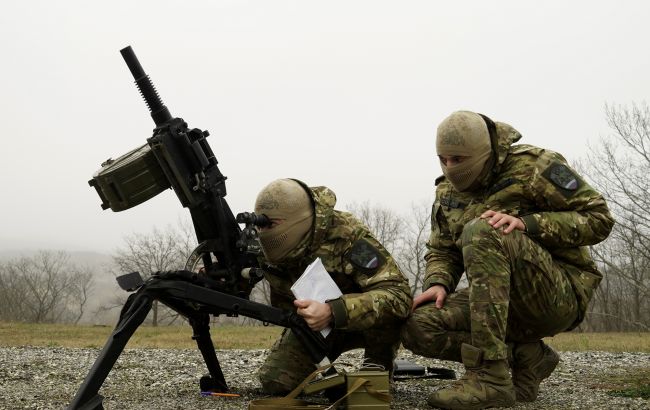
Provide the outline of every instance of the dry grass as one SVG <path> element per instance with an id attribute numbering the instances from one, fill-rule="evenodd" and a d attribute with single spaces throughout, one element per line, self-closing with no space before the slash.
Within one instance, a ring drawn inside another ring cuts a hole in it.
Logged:
<path id="1" fill-rule="evenodd" d="M 107 326 L 95 326 L 77 325 L 7 323 L 1 322 L 0 327 L 0 346 L 19 346 L 102 347 L 114 328 Z M 563 333 L 554 337 L 545 339 L 547 343 L 560 351 L 574 351 L 643 352 L 650 353 L 650 333 Z M 212 338 L 217 349 L 262 349 L 269 348 L 283 329 L 276 326 L 229 326 L 212 326 L 211 331 Z M 195 348 L 197 344 L 191 339 L 192 331 L 189 326 L 165 326 L 161 327 L 141 326 L 129 341 L 127 347 L 134 348 Z"/>
<path id="2" fill-rule="evenodd" d="M 596 376 L 596 378 L 591 380 L 592 387 L 594 388 L 606 390 L 608 395 L 616 397 L 637 397 L 650 400 L 650 367 L 646 367 L 620 372 L 604 372 Z"/>
<path id="3" fill-rule="evenodd" d="M 550 338 L 544 339 L 548 344 L 560 351 L 596 351 L 619 352 L 639 352 L 650 353 L 650 332 L 606 333 L 578 333 L 570 332 L 568 333 L 562 333 Z"/>
<path id="4" fill-rule="evenodd" d="M 97 348 L 103 346 L 112 332 L 114 327 L 106 326 L 72 325 L 54 324 L 30 324 L 1 322 L 0 327 L 0 346 L 26 346 L 69 347 L 86 347 Z M 251 326 L 243 327 L 228 325 L 230 326 L 211 326 L 211 336 L 216 348 L 221 349 L 246 349 L 269 348 L 281 333 L 282 329 L 276 326 Z M 165 326 L 159 327 L 141 326 L 136 331 L 127 344 L 127 348 L 196 348 L 196 343 L 192 338 L 192 329 L 188 326 Z"/>

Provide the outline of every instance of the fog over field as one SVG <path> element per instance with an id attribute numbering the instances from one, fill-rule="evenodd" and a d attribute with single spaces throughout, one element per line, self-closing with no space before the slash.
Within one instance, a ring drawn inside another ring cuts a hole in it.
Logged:
<path id="1" fill-rule="evenodd" d="M 251 209 L 258 190 L 275 177 L 297 177 L 312 185 L 328 185 L 338 194 L 340 208 L 367 200 L 407 214 L 412 202 L 432 200 L 434 179 L 441 173 L 433 152 L 436 125 L 453 110 L 470 109 L 512 124 L 525 135 L 522 141 L 560 151 L 573 161 L 584 155 L 586 145 L 608 135 L 603 106 L 643 101 L 649 90 L 650 55 L 643 50 L 650 31 L 647 21 L 650 4 L 642 1 L 455 2 L 329 1 L 125 1 L 100 2 L 33 0 L 6 3 L 0 16 L 0 41 L 4 62 L 0 67 L 0 115 L 3 125 L 0 171 L 1 200 L 0 250 L 60 249 L 108 254 L 121 245 L 125 234 L 150 231 L 188 216 L 170 190 L 132 209 L 117 213 L 101 210 L 99 197 L 86 183 L 104 160 L 116 157 L 144 143 L 154 126 L 118 50 L 131 45 L 172 113 L 211 133 L 209 141 L 228 180 L 228 201 L 235 212 Z"/>
<path id="2" fill-rule="evenodd" d="M 85 313 L 79 323 L 84 324 L 113 325 L 118 320 L 119 309 L 105 310 L 116 294 L 127 294 L 118 287 L 115 277 L 112 258 L 109 254 L 105 254 L 96 252 L 83 252 L 65 251 L 66 255 L 69 255 L 69 264 L 82 268 L 86 268 L 93 273 L 93 277 L 94 283 L 91 296 L 85 308 Z M 21 258 L 33 258 L 38 251 L 24 249 L 19 251 L 0 251 L 0 263 L 17 260 Z"/>

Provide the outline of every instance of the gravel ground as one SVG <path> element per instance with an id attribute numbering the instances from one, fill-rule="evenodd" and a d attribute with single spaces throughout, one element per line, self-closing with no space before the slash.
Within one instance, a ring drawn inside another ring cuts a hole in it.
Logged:
<path id="1" fill-rule="evenodd" d="M 254 373 L 266 356 L 266 350 L 225 350 L 217 352 L 231 390 L 241 394 L 240 398 L 200 397 L 197 379 L 206 372 L 199 350 L 131 349 L 124 351 L 100 391 L 104 398 L 105 409 L 246 409 L 249 400 L 263 397 Z M 67 406 L 96 358 L 99 349 L 40 348 L 30 347 L 0 348 L 0 409 L 61 409 Z M 650 400 L 612 397 L 598 387 L 598 377 L 603 374 L 621 374 L 642 367 L 650 367 L 650 354 L 634 353 L 574 352 L 561 352 L 562 361 L 552 376 L 543 383 L 538 400 L 533 403 L 518 403 L 515 409 L 650 409 Z M 445 385 L 447 381 L 429 379 L 401 381 L 394 383 L 392 409 L 427 409 L 426 398 L 428 393 Z M 427 359 L 402 351 L 398 358 L 429 366 L 453 368 L 459 373 L 462 367 L 458 364 Z M 359 364 L 360 350 L 345 354 L 342 360 Z"/>

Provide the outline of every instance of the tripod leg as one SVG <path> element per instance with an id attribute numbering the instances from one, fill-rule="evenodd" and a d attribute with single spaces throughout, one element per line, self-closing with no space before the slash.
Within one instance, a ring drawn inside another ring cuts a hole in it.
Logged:
<path id="1" fill-rule="evenodd" d="M 209 323 L 210 317 L 206 314 L 202 314 L 190 318 L 190 323 L 193 329 L 193 334 L 192 338 L 196 341 L 210 374 L 210 377 L 204 376 L 201 380 L 201 390 L 207 391 L 224 392 L 228 392 L 228 387 L 217 357 L 216 352 L 210 334 L 210 328 Z"/>
<path id="2" fill-rule="evenodd" d="M 144 321 L 152 306 L 153 298 L 145 292 L 130 295 L 122 311 L 120 319 L 113 332 L 106 343 L 68 408 L 70 410 L 82 409 L 86 410 L 103 409 L 102 402 L 103 397 L 97 393 L 128 341 L 136 330 Z"/>

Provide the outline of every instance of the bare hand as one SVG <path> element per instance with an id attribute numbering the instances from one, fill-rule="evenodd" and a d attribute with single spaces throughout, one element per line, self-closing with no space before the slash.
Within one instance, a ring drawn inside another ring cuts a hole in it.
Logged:
<path id="1" fill-rule="evenodd" d="M 294 306 L 298 308 L 297 311 L 298 315 L 304 318 L 310 328 L 315 331 L 319 331 L 329 326 L 333 318 L 331 308 L 329 304 L 307 299 L 308 300 L 294 300 Z"/>
<path id="2" fill-rule="evenodd" d="M 488 219 L 487 221 L 493 228 L 498 229 L 506 225 L 502 232 L 504 234 L 508 234 L 516 229 L 523 231 L 527 230 L 523 222 L 520 218 L 499 212 L 488 210 L 483 213 L 480 217 L 482 219 Z"/>
<path id="3" fill-rule="evenodd" d="M 434 285 L 413 299 L 412 311 L 413 309 L 414 311 L 417 306 L 430 301 L 435 300 L 435 304 L 438 309 L 443 307 L 447 296 L 447 292 L 445 287 L 441 285 Z"/>

